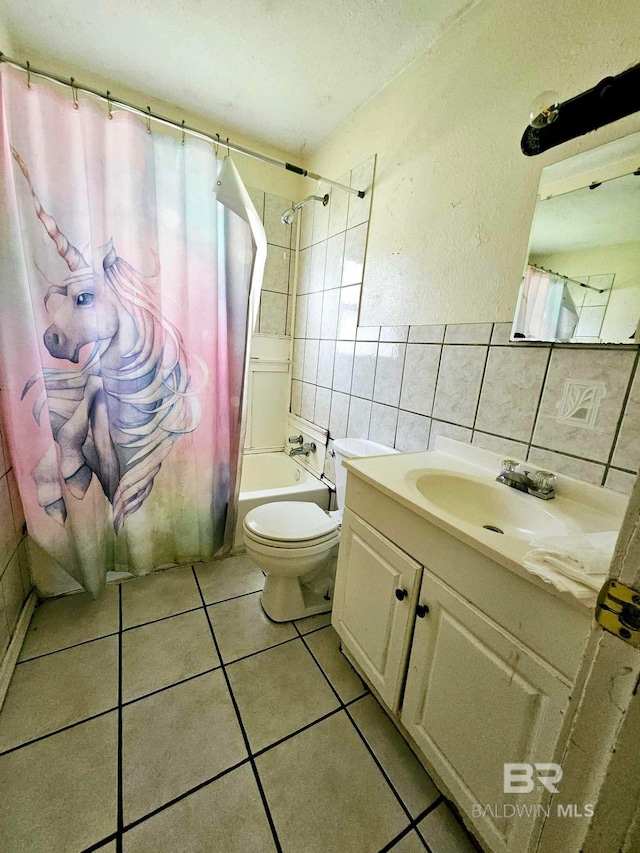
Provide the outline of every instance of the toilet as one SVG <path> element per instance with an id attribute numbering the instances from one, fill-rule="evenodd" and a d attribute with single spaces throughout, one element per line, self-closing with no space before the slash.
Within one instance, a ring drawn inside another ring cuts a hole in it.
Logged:
<path id="1" fill-rule="evenodd" d="M 284 501 L 267 503 L 252 510 L 246 515 L 243 525 L 243 538 L 247 553 L 266 575 L 261 601 L 264 612 L 276 622 L 290 621 L 331 610 L 334 580 L 343 509 L 345 502 L 347 473 L 342 464 L 343 459 L 398 453 L 393 448 L 368 440 L 347 438 L 333 441 L 336 474 L 337 510 L 327 513 L 316 504 L 302 501 Z"/>

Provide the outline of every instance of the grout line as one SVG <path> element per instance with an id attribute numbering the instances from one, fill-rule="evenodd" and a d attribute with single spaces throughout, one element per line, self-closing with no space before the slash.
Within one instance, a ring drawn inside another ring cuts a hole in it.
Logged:
<path id="1" fill-rule="evenodd" d="M 294 636 L 287 639 L 253 652 L 251 652 L 241 657 L 228 661 L 223 661 L 222 666 L 228 667 L 252 657 L 256 656 L 270 650 L 292 642 L 300 638 L 298 636 Z"/>
<path id="2" fill-rule="evenodd" d="M 0 752 L 0 757 L 2 757 L 66 731 L 74 728 L 87 722 L 92 721 L 113 712 L 118 710 L 118 705 L 113 706 L 83 719 L 69 724 L 53 731 L 36 737 L 32 739 L 16 745 Z"/>
<path id="3" fill-rule="evenodd" d="M 412 817 L 409 811 L 382 765 L 354 720 L 347 706 L 343 701 L 308 644 L 302 634 L 300 638 L 322 674 L 363 743 L 386 782 L 410 821 Z"/>
<path id="4" fill-rule="evenodd" d="M 76 648 L 108 638 L 118 636 L 119 631 L 115 631 L 106 634 L 57 649 L 27 658 L 20 660 L 16 663 L 16 667 L 26 663 L 34 661 L 66 651 L 71 649 Z"/>
<path id="5" fill-rule="evenodd" d="M 122 707 L 124 708 L 148 698 L 168 690 L 176 686 L 183 684 L 200 677 L 216 671 L 221 668 L 220 664 L 173 682 L 172 683 L 156 689 L 137 697 L 127 700 L 122 700 Z"/>
<path id="6" fill-rule="evenodd" d="M 486 350 L 477 398 L 471 428 L 472 432 L 475 427 L 480 406 L 481 397 L 483 392 L 485 379 L 491 348 L 489 343 Z M 493 332 L 493 325 L 492 330 Z"/>
<path id="7" fill-rule="evenodd" d="M 423 837 L 418 828 L 418 824 L 427 816 L 446 800 L 440 793 L 439 796 L 426 808 L 410 821 L 409 825 L 399 833 L 380 850 L 379 853 L 387 853 L 392 850 L 399 841 L 415 830 L 417 834 L 427 851 L 432 852 L 430 847 Z"/>
<path id="8" fill-rule="evenodd" d="M 109 835 L 104 837 L 98 841 L 82 850 L 81 853 L 93 853 L 93 851 L 97 851 L 107 844 L 115 840 L 117 845 L 117 833 L 115 832 Z"/>
<path id="9" fill-rule="evenodd" d="M 193 794 L 213 783 L 250 762 L 250 758 L 248 757 L 234 764 L 212 777 L 209 778 L 159 806 L 154 809 L 150 812 L 140 817 L 123 827 L 123 833 L 127 832 L 144 822 L 183 800 Z"/>
<path id="10" fill-rule="evenodd" d="M 244 742 L 254 776 L 272 834 L 277 853 L 282 853 L 282 849 L 258 771 L 255 761 L 252 755 L 250 745 L 240 712 L 220 650 L 208 610 L 205 610 L 214 646 L 221 662 L 221 668 Z M 193 575 L 202 601 L 204 606 L 204 599 L 195 568 L 192 566 Z"/>
<path id="11" fill-rule="evenodd" d="M 118 592 L 119 618 L 118 651 L 118 730 L 117 757 L 117 822 L 116 853 L 122 853 L 123 805 L 123 714 L 122 691 L 122 666 L 123 656 L 122 652 L 123 646 L 122 628 L 123 624 L 122 603 L 122 586 L 120 586 Z"/>

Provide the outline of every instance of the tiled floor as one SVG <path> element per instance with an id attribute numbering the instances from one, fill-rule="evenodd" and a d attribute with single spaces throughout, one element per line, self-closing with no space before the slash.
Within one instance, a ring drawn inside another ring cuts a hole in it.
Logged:
<path id="1" fill-rule="evenodd" d="M 383 850 L 398 853 L 474 853 L 470 840 L 411 751 L 339 650 L 328 614 L 286 625 L 273 623 L 263 614 L 258 600 L 264 577 L 245 556 L 214 563 L 180 568 L 109 587 L 99 602 L 81 594 L 47 602 L 36 611 L 0 717 L 0 851 L 132 853 L 198 851 L 209 853 L 376 853 Z"/>

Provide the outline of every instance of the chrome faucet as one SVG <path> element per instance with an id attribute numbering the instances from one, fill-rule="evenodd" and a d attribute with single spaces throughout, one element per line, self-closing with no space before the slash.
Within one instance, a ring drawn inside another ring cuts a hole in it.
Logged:
<path id="1" fill-rule="evenodd" d="M 311 453 L 315 453 L 317 448 L 315 442 L 303 443 L 302 446 L 291 449 L 290 454 L 291 457 L 302 455 L 308 457 Z"/>
<path id="2" fill-rule="evenodd" d="M 553 473 L 542 470 L 536 470 L 530 471 L 522 468 L 517 461 L 507 459 L 502 462 L 501 472 L 495 480 L 510 487 L 544 500 L 549 500 L 555 497 L 554 485 L 557 478 Z"/>

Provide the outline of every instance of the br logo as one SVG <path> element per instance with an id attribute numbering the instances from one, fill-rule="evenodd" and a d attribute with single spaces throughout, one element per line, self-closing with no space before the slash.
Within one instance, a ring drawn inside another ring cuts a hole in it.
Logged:
<path id="1" fill-rule="evenodd" d="M 551 793 L 558 793 L 557 785 L 562 779 L 563 771 L 560 765 L 556 763 L 504 763 L 504 793 L 517 793 L 524 794 L 531 793 L 538 784 L 542 786 Z"/>

